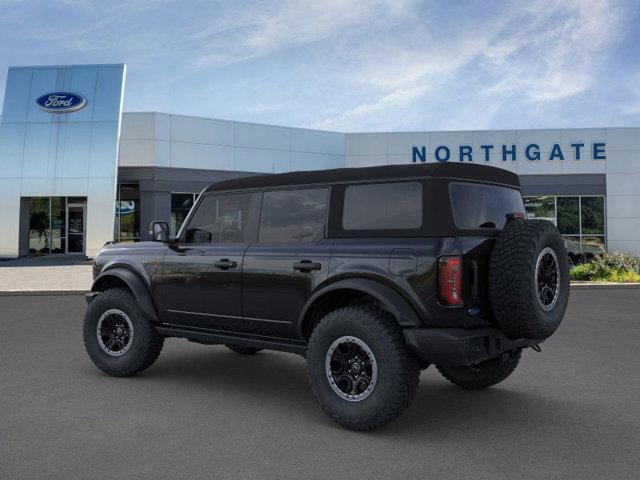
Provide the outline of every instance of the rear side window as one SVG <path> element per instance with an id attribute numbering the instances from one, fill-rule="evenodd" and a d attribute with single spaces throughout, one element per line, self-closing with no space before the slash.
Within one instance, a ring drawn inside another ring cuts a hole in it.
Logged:
<path id="1" fill-rule="evenodd" d="M 328 192 L 327 187 L 317 189 L 307 189 L 264 192 L 260 219 L 259 236 L 259 242 L 311 242 L 323 239 L 327 214 Z"/>
<path id="2" fill-rule="evenodd" d="M 209 243 L 243 243 L 247 241 L 247 223 L 253 196 L 253 194 L 243 194 L 214 195 L 203 198 L 190 220 L 185 233 L 185 243 L 194 243 L 198 244 Z"/>
<path id="3" fill-rule="evenodd" d="M 501 186 L 454 182 L 449 185 L 455 224 L 460 229 L 503 228 L 506 221 L 506 213 L 524 212 L 524 204 L 519 190 Z"/>
<path id="4" fill-rule="evenodd" d="M 352 185 L 346 188 L 345 193 L 342 223 L 343 230 L 371 230 L 394 229 L 416 229 L 421 227 L 423 215 L 422 208 L 422 185 L 417 182 L 400 182 L 396 183 Z"/>

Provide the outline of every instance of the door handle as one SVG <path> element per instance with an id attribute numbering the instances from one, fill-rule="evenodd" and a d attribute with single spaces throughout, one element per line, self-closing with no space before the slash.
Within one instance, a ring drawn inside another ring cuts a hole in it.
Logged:
<path id="1" fill-rule="evenodd" d="M 222 259 L 214 262 L 214 266 L 222 270 L 227 270 L 233 268 L 237 268 L 237 262 L 235 261 L 231 261 L 228 259 Z"/>
<path id="2" fill-rule="evenodd" d="M 302 272 L 309 272 L 313 270 L 320 270 L 321 268 L 321 264 L 316 262 L 312 262 L 309 260 L 302 260 L 302 261 L 294 263 L 293 265 L 293 269 Z"/>

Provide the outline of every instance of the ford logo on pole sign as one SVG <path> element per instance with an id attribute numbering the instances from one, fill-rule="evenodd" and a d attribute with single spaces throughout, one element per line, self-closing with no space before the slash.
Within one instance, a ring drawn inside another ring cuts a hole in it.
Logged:
<path id="1" fill-rule="evenodd" d="M 49 113 L 59 114 L 63 114 L 75 112 L 85 107 L 87 103 L 86 98 L 79 94 L 66 92 L 55 92 L 51 93 L 48 93 L 37 98 L 36 105 L 42 110 Z"/>

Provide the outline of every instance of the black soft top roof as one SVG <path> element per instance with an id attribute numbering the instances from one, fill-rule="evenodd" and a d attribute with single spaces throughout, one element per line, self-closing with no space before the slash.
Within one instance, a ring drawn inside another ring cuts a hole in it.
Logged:
<path id="1" fill-rule="evenodd" d="M 359 168 L 343 168 L 326 170 L 300 171 L 277 174 L 265 174 L 250 176 L 217 182 L 209 186 L 206 191 L 220 191 L 314 184 L 320 184 L 359 181 L 400 179 L 430 177 L 468 180 L 502 184 L 520 188 L 520 183 L 517 175 L 504 169 L 483 165 L 456 163 L 431 163 L 425 164 L 394 165 Z"/>

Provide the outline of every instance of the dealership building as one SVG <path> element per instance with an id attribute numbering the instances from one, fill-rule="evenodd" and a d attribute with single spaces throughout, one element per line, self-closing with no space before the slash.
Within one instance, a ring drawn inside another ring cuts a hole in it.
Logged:
<path id="1" fill-rule="evenodd" d="M 320 169 L 434 162 L 459 162 L 496 166 L 519 174 L 528 217 L 549 219 L 556 224 L 565 238 L 568 248 L 575 253 L 617 249 L 640 254 L 640 128 L 549 129 L 435 132 L 427 131 L 359 133 L 334 132 L 152 112 L 122 112 L 126 67 L 122 64 L 103 65 L 12 67 L 8 71 L 0 129 L 0 257 L 52 254 L 74 254 L 95 255 L 107 241 L 135 241 L 147 239 L 150 220 L 166 220 L 175 234 L 200 191 L 212 182 L 244 175 Z"/>

